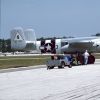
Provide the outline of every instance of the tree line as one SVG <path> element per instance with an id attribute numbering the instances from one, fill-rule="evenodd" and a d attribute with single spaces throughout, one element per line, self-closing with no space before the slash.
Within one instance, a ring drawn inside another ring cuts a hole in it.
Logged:
<path id="1" fill-rule="evenodd" d="M 9 39 L 4 40 L 6 39 L 0 39 L 0 52 L 12 52 L 11 47 L 11 40 Z"/>

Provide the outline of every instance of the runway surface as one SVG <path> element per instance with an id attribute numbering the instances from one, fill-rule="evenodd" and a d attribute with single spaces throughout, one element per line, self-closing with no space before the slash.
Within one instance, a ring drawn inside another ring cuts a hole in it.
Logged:
<path id="1" fill-rule="evenodd" d="M 65 67 L 66 68 L 62 69 L 55 68 L 51 70 L 47 70 L 45 65 L 43 65 L 41 66 L 45 68 L 38 68 L 32 69 L 32 68 L 20 70 L 16 69 L 17 70 L 11 71 L 14 69 L 7 70 L 3 72 L 1 70 L 0 77 L 0 100 L 100 100 L 100 60 L 96 60 L 96 63 L 91 65 L 74 66 L 73 68 L 69 68 Z"/>

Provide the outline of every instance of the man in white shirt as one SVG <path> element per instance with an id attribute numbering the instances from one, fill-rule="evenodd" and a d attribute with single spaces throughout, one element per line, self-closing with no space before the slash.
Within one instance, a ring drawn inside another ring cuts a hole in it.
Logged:
<path id="1" fill-rule="evenodd" d="M 84 64 L 86 65 L 88 63 L 88 59 L 89 55 L 88 51 L 86 50 L 84 54 L 83 53 L 84 59 Z"/>

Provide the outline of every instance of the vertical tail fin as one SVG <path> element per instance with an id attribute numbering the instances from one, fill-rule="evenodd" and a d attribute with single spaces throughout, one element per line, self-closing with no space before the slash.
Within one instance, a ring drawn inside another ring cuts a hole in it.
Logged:
<path id="1" fill-rule="evenodd" d="M 35 31 L 32 29 L 26 29 L 24 32 L 26 41 L 36 41 Z"/>
<path id="2" fill-rule="evenodd" d="M 35 31 L 32 29 L 27 29 L 24 31 L 26 43 L 26 47 L 25 48 L 27 51 L 36 50 L 36 40 Z"/>
<path id="3" fill-rule="evenodd" d="M 27 50 L 25 51 L 29 50 L 28 51 L 32 50 L 36 50 L 36 38 L 35 33 L 33 29 L 26 29 L 25 31 L 20 27 L 16 28 L 11 31 L 11 48 L 15 50 Z"/>
<path id="4" fill-rule="evenodd" d="M 11 29 L 11 48 L 15 50 L 21 50 L 25 48 L 26 44 L 25 40 L 26 42 L 24 32 L 22 28 L 20 27 L 16 28 L 15 27 L 12 31 Z"/>

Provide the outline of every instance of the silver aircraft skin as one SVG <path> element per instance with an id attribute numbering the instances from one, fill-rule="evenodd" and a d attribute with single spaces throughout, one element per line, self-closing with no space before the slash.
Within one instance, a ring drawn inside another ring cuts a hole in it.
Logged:
<path id="1" fill-rule="evenodd" d="M 25 31 L 21 28 L 16 28 L 12 30 L 11 33 L 11 48 L 15 50 L 21 50 L 26 51 L 37 50 L 38 53 L 52 53 L 56 54 L 69 53 L 73 53 L 77 51 L 80 52 L 85 52 L 83 51 L 88 50 L 90 52 L 94 52 L 99 53 L 100 51 L 100 37 L 93 36 L 91 37 L 83 37 L 73 38 L 61 39 L 57 39 L 45 40 L 37 41 L 35 36 L 35 32 L 29 29 L 25 34 Z"/>

